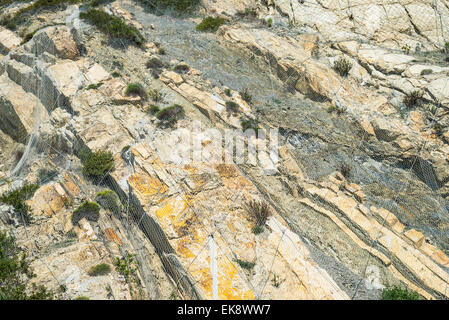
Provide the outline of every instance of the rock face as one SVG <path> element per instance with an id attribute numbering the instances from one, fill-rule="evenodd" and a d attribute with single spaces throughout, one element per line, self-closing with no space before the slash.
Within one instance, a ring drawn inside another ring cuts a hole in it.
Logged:
<path id="1" fill-rule="evenodd" d="M 448 26 L 449 7 L 443 1 L 389 1 L 342 3 L 335 1 L 220 1 L 205 1 L 201 13 L 235 16 L 215 34 L 196 33 L 190 19 L 153 16 L 128 0 L 120 0 L 104 7 L 140 30 L 149 30 L 164 41 L 166 55 L 161 54 L 160 43 L 146 43 L 143 47 L 107 45 L 106 38 L 92 26 L 77 19 L 77 5 L 40 19 L 54 24 L 38 30 L 26 44 L 10 30 L 0 29 L 0 131 L 0 149 L 13 159 L 13 148 L 20 143 L 26 145 L 18 158 L 20 173 L 0 165 L 0 193 L 16 188 L 24 182 L 42 181 L 40 187 L 28 201 L 31 224 L 24 226 L 17 218 L 12 207 L 0 204 L 0 228 L 14 229 L 19 243 L 34 260 L 32 266 L 37 276 L 32 282 L 54 289 L 65 286 L 64 299 L 86 296 L 95 299 L 166 299 L 170 298 L 223 299 L 377 299 L 382 289 L 398 283 L 407 286 L 427 299 L 447 299 L 449 221 L 447 210 L 449 193 L 448 80 L 449 65 L 443 60 L 441 39 L 449 38 L 447 31 L 423 20 L 423 14 Z M 234 154 L 232 143 L 216 139 L 228 129 L 241 129 L 244 124 L 265 129 L 279 128 L 274 151 L 266 148 L 263 136 L 239 136 L 234 143 L 253 145 L 259 154 Z M 81 160 L 84 149 L 111 151 L 115 167 L 94 184 L 83 174 Z M 86 201 L 100 203 L 98 219 L 84 217 L 74 225 L 71 214 Z M 258 227 L 246 204 L 252 199 L 268 205 L 270 216 Z M 169 112 L 174 104 L 182 106 L 183 115 L 172 128 L 150 106 Z M 149 96 L 125 93 L 129 83 L 140 83 L 147 89 Z M 131 256 L 130 275 L 120 273 L 114 262 Z M 103 262 L 112 267 L 108 275 L 92 276 L 90 269 Z M 350 67 L 345 75 L 335 66 L 345 58 Z M 412 109 L 405 108 L 415 90 L 420 95 Z M 148 59 L 157 57 L 157 66 L 145 67 Z M 109 199 L 107 188 L 117 193 Z M 262 22 L 272 18 L 272 27 Z M 215 293 L 213 278 L 218 280 Z"/>

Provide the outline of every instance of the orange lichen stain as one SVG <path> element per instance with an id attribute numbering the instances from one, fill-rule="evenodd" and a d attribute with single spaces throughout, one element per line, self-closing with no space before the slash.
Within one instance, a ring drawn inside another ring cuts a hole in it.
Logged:
<path id="1" fill-rule="evenodd" d="M 191 244 L 189 239 L 187 238 L 183 238 L 176 242 L 177 251 L 176 249 L 177 254 L 178 254 L 186 258 L 195 258 L 195 256 L 189 248 L 188 250 L 188 245 L 190 245 Z"/>
<path id="2" fill-rule="evenodd" d="M 198 172 L 198 169 L 195 167 L 191 165 L 187 164 L 184 167 L 184 169 L 188 171 L 189 173 L 193 174 Z"/>
<path id="3" fill-rule="evenodd" d="M 156 210 L 156 216 L 160 219 L 168 215 L 171 215 L 173 212 L 173 208 L 171 204 L 169 202 L 162 207 Z"/>
<path id="4" fill-rule="evenodd" d="M 230 178 L 222 177 L 222 181 L 225 187 L 232 190 L 238 190 L 242 189 L 251 190 L 256 190 L 254 186 L 245 177 L 241 176 L 237 176 Z"/>
<path id="5" fill-rule="evenodd" d="M 228 164 L 220 164 L 216 166 L 216 170 L 217 170 L 221 178 L 228 178 L 238 176 L 239 174 L 234 165 Z"/>
<path id="6" fill-rule="evenodd" d="M 247 244 L 246 242 L 245 247 L 249 249 L 253 249 L 255 247 L 255 243 L 251 241 L 247 242 Z"/>
<path id="7" fill-rule="evenodd" d="M 184 207 L 182 211 L 183 212 L 191 207 L 193 207 L 194 203 L 194 200 L 193 196 L 186 194 L 184 197 L 183 201 L 184 203 Z"/>
<path id="8" fill-rule="evenodd" d="M 129 177 L 128 181 L 133 189 L 137 190 L 141 194 L 144 196 L 153 196 L 159 194 L 165 193 L 168 189 L 168 187 L 158 179 L 150 176 L 133 174 Z"/>

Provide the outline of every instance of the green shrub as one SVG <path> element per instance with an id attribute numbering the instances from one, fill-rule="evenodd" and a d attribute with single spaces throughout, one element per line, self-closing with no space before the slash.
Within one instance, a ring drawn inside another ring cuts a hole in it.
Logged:
<path id="1" fill-rule="evenodd" d="M 245 203 L 244 206 L 245 209 L 250 215 L 251 220 L 255 223 L 255 226 L 259 226 L 260 227 L 264 226 L 268 218 L 271 214 L 270 208 L 269 207 L 267 203 L 262 201 L 261 201 L 252 200 Z"/>
<path id="2" fill-rule="evenodd" d="M 337 170 L 347 179 L 350 178 L 351 174 L 351 166 L 349 164 L 345 163 L 341 163 L 337 166 Z"/>
<path id="3" fill-rule="evenodd" d="M 147 110 L 147 113 L 152 114 L 150 115 L 154 115 L 157 114 L 160 110 L 159 106 L 155 105 L 151 105 Z"/>
<path id="4" fill-rule="evenodd" d="M 159 47 L 157 51 L 159 53 L 157 54 L 164 55 L 166 54 L 166 49 L 164 47 L 160 47 L 160 49 Z"/>
<path id="5" fill-rule="evenodd" d="M 177 122 L 180 118 L 184 116 L 185 113 L 183 107 L 177 104 L 170 106 L 159 111 L 156 115 L 157 119 L 158 119 L 168 124 L 172 124 Z"/>
<path id="6" fill-rule="evenodd" d="M 160 69 L 164 67 L 164 65 L 162 61 L 158 58 L 156 57 L 152 57 L 147 61 L 146 66 L 147 68 L 156 69 Z"/>
<path id="7" fill-rule="evenodd" d="M 228 87 L 227 89 L 225 89 L 224 93 L 229 97 L 231 97 L 232 96 L 231 91 Z"/>
<path id="8" fill-rule="evenodd" d="M 85 218 L 89 221 L 96 222 L 98 221 L 99 217 L 100 206 L 96 203 L 86 201 L 82 204 L 73 212 L 72 217 L 72 221 L 73 225 L 77 224 L 81 219 Z"/>
<path id="9" fill-rule="evenodd" d="M 107 190 L 96 194 L 95 200 L 98 204 L 104 208 L 104 209 L 109 210 L 117 216 L 120 216 L 122 211 L 121 206 L 120 200 L 118 196 L 114 191 L 110 190 Z"/>
<path id="10" fill-rule="evenodd" d="M 258 121 L 254 119 L 247 119 L 245 120 L 241 120 L 240 124 L 241 124 L 243 132 L 244 131 L 246 131 L 250 129 L 253 129 L 257 135 L 259 129 L 258 125 Z"/>
<path id="11" fill-rule="evenodd" d="M 204 18 L 201 23 L 196 26 L 196 30 L 198 31 L 207 32 L 216 32 L 220 26 L 224 24 L 227 20 L 223 18 L 217 17 L 213 17 L 209 16 L 205 18 Z"/>
<path id="12" fill-rule="evenodd" d="M 78 296 L 73 300 L 90 300 L 90 298 L 86 296 Z"/>
<path id="13" fill-rule="evenodd" d="M 381 300 L 419 300 L 420 298 L 419 294 L 416 292 L 412 290 L 398 286 L 392 286 L 394 287 L 385 288 L 382 292 L 381 296 Z"/>
<path id="14" fill-rule="evenodd" d="M 252 232 L 257 235 L 258 234 L 262 233 L 264 230 L 265 229 L 261 226 L 257 225 L 252 228 Z"/>
<path id="15" fill-rule="evenodd" d="M 431 69 L 423 69 L 420 74 L 423 75 L 427 75 L 433 73 L 433 70 Z"/>
<path id="16" fill-rule="evenodd" d="M 239 93 L 242 99 L 248 103 L 251 103 L 252 101 L 252 96 L 249 92 L 248 88 L 243 88 Z"/>
<path id="17" fill-rule="evenodd" d="M 100 276 L 108 274 L 111 272 L 111 268 L 109 264 L 103 263 L 97 265 L 92 267 L 88 272 L 89 276 Z"/>
<path id="18" fill-rule="evenodd" d="M 159 102 L 163 100 L 163 95 L 160 91 L 155 89 L 151 89 L 149 92 L 149 95 L 152 101 L 157 102 Z"/>
<path id="19" fill-rule="evenodd" d="M 235 15 L 241 18 L 256 18 L 257 16 L 257 9 L 248 7 L 243 10 L 244 11 L 238 10 Z"/>
<path id="20" fill-rule="evenodd" d="M 112 153 L 108 151 L 99 150 L 92 153 L 90 150 L 84 150 L 80 155 L 83 166 L 83 171 L 84 175 L 93 180 L 96 181 L 103 178 L 105 175 L 114 170 L 114 159 Z"/>
<path id="21" fill-rule="evenodd" d="M 335 71 L 339 74 L 344 77 L 348 75 L 352 67 L 352 65 L 348 60 L 344 58 L 341 58 L 335 62 L 333 67 Z"/>
<path id="22" fill-rule="evenodd" d="M 43 286 L 28 286 L 28 279 L 34 276 L 31 271 L 25 254 L 16 243 L 14 237 L 9 235 L 5 232 L 0 232 L 0 300 L 49 300 L 53 298 L 54 294 Z"/>
<path id="23" fill-rule="evenodd" d="M 42 8 L 63 6 L 67 4 L 75 4 L 84 2 L 87 0 L 37 0 L 29 6 L 23 8 L 18 10 L 11 19 L 6 19 L 5 24 L 8 28 L 15 29 L 16 25 L 20 22 L 22 14 L 29 12 L 34 12 Z"/>
<path id="24" fill-rule="evenodd" d="M 178 72 L 179 73 L 187 73 L 190 69 L 190 67 L 186 64 L 178 64 L 174 67 L 174 71 Z"/>
<path id="25" fill-rule="evenodd" d="M 267 25 L 270 29 L 272 26 L 273 21 L 272 18 L 269 18 L 267 21 Z"/>
<path id="26" fill-rule="evenodd" d="M 243 268 L 249 270 L 253 269 L 255 265 L 255 262 L 243 261 L 245 260 L 236 259 L 235 261 Z"/>
<path id="27" fill-rule="evenodd" d="M 116 269 L 118 273 L 125 277 L 128 280 L 130 276 L 134 271 L 133 265 L 135 254 L 131 254 L 124 257 L 117 257 L 116 260 L 114 264 Z"/>
<path id="28" fill-rule="evenodd" d="M 103 82 L 100 82 L 96 84 L 90 84 L 87 88 L 87 90 L 98 89 L 102 84 L 103 86 Z"/>
<path id="29" fill-rule="evenodd" d="M 422 93 L 420 91 L 416 90 L 405 95 L 403 99 L 403 103 L 405 104 L 407 108 L 412 108 L 418 106 L 420 102 L 422 97 Z"/>
<path id="30" fill-rule="evenodd" d="M 125 95 L 137 95 L 144 99 L 148 97 L 148 95 L 145 89 L 141 84 L 137 83 L 130 83 L 132 84 L 128 84 L 125 90 Z"/>
<path id="31" fill-rule="evenodd" d="M 178 11 L 179 12 L 184 13 L 191 12 L 200 2 L 200 0 L 144 0 L 141 2 L 143 2 L 151 7 L 151 8 L 155 9 L 159 9 L 172 8 Z"/>
<path id="32" fill-rule="evenodd" d="M 87 20 L 94 25 L 100 30 L 106 34 L 112 37 L 119 38 L 123 38 L 132 41 L 139 46 L 145 42 L 144 38 L 140 32 L 134 27 L 129 25 L 122 19 L 118 17 L 110 15 L 102 10 L 90 9 L 86 12 L 80 13 L 80 18 Z"/>
<path id="33" fill-rule="evenodd" d="M 39 187 L 39 184 L 29 184 L 27 183 L 20 188 L 7 192 L 0 196 L 0 202 L 13 206 L 15 213 L 21 215 L 28 224 L 29 221 L 29 214 L 28 216 L 29 207 L 25 201 L 31 198 Z"/>
<path id="34" fill-rule="evenodd" d="M 239 111 L 239 105 L 236 103 L 232 101 L 226 101 L 226 108 L 229 112 L 233 112 L 235 113 Z"/>
<path id="35" fill-rule="evenodd" d="M 42 185 L 51 181 L 58 175 L 58 171 L 53 169 L 40 168 L 38 171 L 38 180 L 40 185 Z"/>

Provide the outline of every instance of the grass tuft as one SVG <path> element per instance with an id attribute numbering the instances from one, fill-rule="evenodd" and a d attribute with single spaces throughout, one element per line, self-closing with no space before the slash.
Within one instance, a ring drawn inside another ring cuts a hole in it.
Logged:
<path id="1" fill-rule="evenodd" d="M 80 13 L 80 18 L 88 20 L 91 23 L 104 33 L 114 38 L 123 38 L 129 40 L 133 42 L 139 46 L 143 44 L 145 40 L 141 33 L 134 27 L 129 25 L 122 19 L 118 17 L 109 14 L 101 10 L 94 9 L 90 9 L 86 12 Z"/>
<path id="2" fill-rule="evenodd" d="M 209 16 L 205 18 L 204 18 L 201 23 L 196 26 L 196 30 L 198 31 L 205 32 L 216 32 L 220 26 L 224 24 L 227 20 L 223 18 L 219 17 L 213 17 Z"/>

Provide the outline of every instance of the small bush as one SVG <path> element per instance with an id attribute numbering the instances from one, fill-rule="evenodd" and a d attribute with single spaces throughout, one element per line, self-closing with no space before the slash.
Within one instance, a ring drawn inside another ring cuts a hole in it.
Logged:
<path id="1" fill-rule="evenodd" d="M 239 93 L 242 99 L 248 103 L 251 103 L 252 101 L 252 96 L 249 92 L 248 88 L 243 88 Z"/>
<path id="2" fill-rule="evenodd" d="M 103 178 L 105 175 L 114 170 L 114 159 L 112 153 L 108 151 L 104 151 L 100 150 L 92 153 L 90 150 L 85 150 L 80 155 L 83 166 L 83 173 L 89 178 L 95 181 Z"/>
<path id="3" fill-rule="evenodd" d="M 90 298 L 86 296 L 78 296 L 73 300 L 90 300 Z"/>
<path id="4" fill-rule="evenodd" d="M 88 273 L 90 277 L 91 276 L 100 276 L 108 274 L 111 272 L 111 268 L 109 264 L 103 263 L 101 263 L 91 268 Z"/>
<path id="5" fill-rule="evenodd" d="M 201 23 L 196 26 L 196 30 L 198 31 L 207 32 L 216 32 L 220 26 L 224 24 L 227 20 L 223 18 L 217 17 L 209 17 L 211 16 L 204 18 Z"/>
<path id="6" fill-rule="evenodd" d="M 184 13 L 191 12 L 200 2 L 200 0 L 143 0 L 144 4 L 145 3 L 154 9 L 159 8 L 172 8 L 178 11 L 179 12 Z"/>
<path id="7" fill-rule="evenodd" d="M 87 20 L 94 25 L 100 30 L 106 34 L 112 37 L 119 38 L 123 38 L 131 41 L 140 46 L 145 42 L 144 38 L 140 32 L 134 27 L 129 25 L 122 19 L 118 17 L 109 14 L 101 10 L 94 9 L 90 9 L 86 12 L 80 13 L 80 18 Z"/>
<path id="8" fill-rule="evenodd" d="M 227 111 L 236 113 L 237 112 L 239 111 L 239 105 L 236 103 L 232 101 L 226 101 L 226 107 Z"/>
<path id="9" fill-rule="evenodd" d="M 342 163 L 338 165 L 337 169 L 346 179 L 350 178 L 351 174 L 351 166 L 345 163 Z"/>
<path id="10" fill-rule="evenodd" d="M 86 201 L 75 210 L 72 215 L 72 221 L 73 225 L 77 224 L 81 219 L 85 218 L 89 221 L 96 222 L 98 221 L 99 217 L 100 206 L 96 203 Z"/>
<path id="11" fill-rule="evenodd" d="M 164 55 L 166 54 L 166 49 L 163 47 L 159 47 L 157 52 L 159 53 L 157 54 Z"/>
<path id="12" fill-rule="evenodd" d="M 119 217 L 121 214 L 121 207 L 120 200 L 118 196 L 114 191 L 110 190 L 107 190 L 96 194 L 95 201 L 105 209 L 110 211 L 115 214 L 114 215 Z"/>
<path id="13" fill-rule="evenodd" d="M 15 213 L 21 215 L 28 224 L 29 221 L 29 214 L 28 216 L 29 207 L 25 201 L 31 198 L 39 187 L 39 184 L 27 184 L 18 189 L 7 192 L 0 196 L 0 202 L 13 206 Z"/>
<path id="14" fill-rule="evenodd" d="M 26 258 L 26 254 L 18 245 L 15 238 L 5 232 L 0 232 L 0 300 L 50 300 L 54 297 L 54 293 L 48 290 L 43 286 L 29 285 L 29 279 L 34 276 L 29 267 L 29 263 Z"/>
<path id="15" fill-rule="evenodd" d="M 420 74 L 422 75 L 426 75 L 434 73 L 433 72 L 433 70 L 431 69 L 423 69 Z"/>
<path id="16" fill-rule="evenodd" d="M 250 129 L 253 129 L 257 135 L 259 129 L 258 125 L 258 121 L 253 119 L 248 119 L 246 120 L 241 120 L 240 124 L 241 124 L 243 132 L 244 131 L 246 131 Z"/>
<path id="17" fill-rule="evenodd" d="M 172 124 L 176 122 L 182 117 L 183 117 L 185 113 L 183 107 L 177 104 L 176 104 L 169 107 L 163 109 L 159 111 L 156 115 L 157 118 L 162 121 L 169 124 Z"/>
<path id="18" fill-rule="evenodd" d="M 156 57 L 152 57 L 147 61 L 146 66 L 147 68 L 156 69 L 160 69 L 164 67 L 164 65 L 162 61 L 158 58 Z"/>
<path id="19" fill-rule="evenodd" d="M 256 18 L 257 16 L 257 10 L 254 8 L 247 7 L 248 8 L 244 8 L 246 9 L 242 11 L 240 10 L 237 11 L 236 16 L 240 17 L 241 18 Z"/>
<path id="20" fill-rule="evenodd" d="M 40 168 L 38 171 L 38 180 L 40 185 L 42 185 L 51 181 L 58 175 L 58 171 L 56 170 L 51 170 L 44 168 Z"/>
<path id="21" fill-rule="evenodd" d="M 147 113 L 151 114 L 149 115 L 154 115 L 158 113 L 160 110 L 159 106 L 155 105 L 151 105 L 147 110 Z"/>
<path id="22" fill-rule="evenodd" d="M 334 69 L 340 76 L 345 77 L 348 75 L 352 67 L 352 65 L 348 60 L 344 58 L 341 58 L 335 62 L 333 67 Z"/>
<path id="23" fill-rule="evenodd" d="M 231 97 L 232 93 L 231 95 L 231 91 L 228 87 L 227 89 L 225 89 L 224 93 L 229 97 Z"/>
<path id="24" fill-rule="evenodd" d="M 183 64 L 178 64 L 174 67 L 174 71 L 178 72 L 179 73 L 187 73 L 190 69 L 190 68 L 187 64 L 181 63 Z"/>
<path id="25" fill-rule="evenodd" d="M 91 84 L 87 87 L 87 91 L 88 90 L 98 89 L 102 84 L 103 86 L 103 82 L 100 82 L 95 84 Z"/>
<path id="26" fill-rule="evenodd" d="M 132 84 L 128 84 L 125 90 L 125 95 L 137 95 L 144 99 L 148 97 L 148 95 L 146 91 L 142 85 L 138 83 L 130 83 Z"/>
<path id="27" fill-rule="evenodd" d="M 416 292 L 412 290 L 408 290 L 407 288 L 402 288 L 399 286 L 392 286 L 394 287 L 387 288 L 383 290 L 381 296 L 381 300 L 419 300 L 420 298 L 419 294 Z"/>
<path id="28" fill-rule="evenodd" d="M 420 91 L 416 90 L 405 95 L 403 99 L 403 102 L 407 108 L 412 108 L 418 106 L 420 102 L 422 97 L 422 93 Z"/>
<path id="29" fill-rule="evenodd" d="M 252 228 L 252 232 L 257 235 L 258 234 L 262 233 L 264 230 L 265 229 L 261 226 L 257 225 Z"/>
<path id="30" fill-rule="evenodd" d="M 253 269 L 255 265 L 255 262 L 246 261 L 238 259 L 234 260 L 243 268 L 249 270 Z"/>
<path id="31" fill-rule="evenodd" d="M 264 226 L 267 220 L 271 213 L 267 202 L 252 200 L 245 203 L 244 207 L 246 210 L 250 215 L 251 220 L 255 221 L 255 225 L 260 227 Z"/>
<path id="32" fill-rule="evenodd" d="M 158 102 L 162 101 L 164 96 L 160 91 L 155 89 L 151 89 L 149 92 L 149 95 L 152 101 L 157 102 Z"/>
<path id="33" fill-rule="evenodd" d="M 135 255 L 133 253 L 122 258 L 118 257 L 117 257 L 115 262 L 114 264 L 116 269 L 118 273 L 125 277 L 128 280 L 130 276 L 134 271 L 133 264 Z"/>

